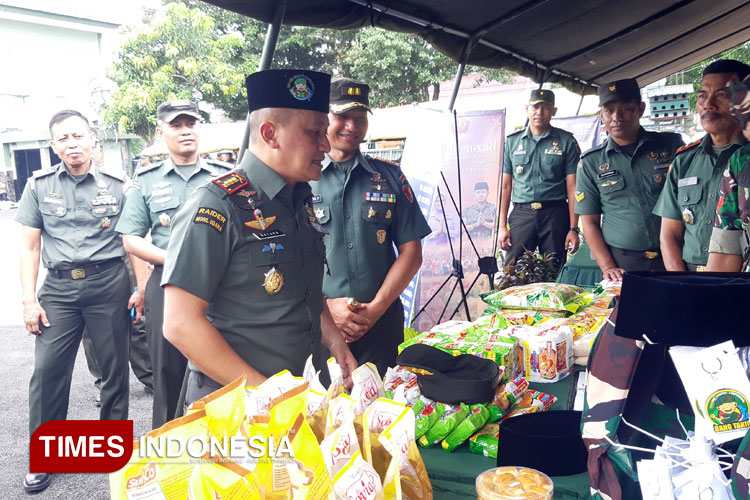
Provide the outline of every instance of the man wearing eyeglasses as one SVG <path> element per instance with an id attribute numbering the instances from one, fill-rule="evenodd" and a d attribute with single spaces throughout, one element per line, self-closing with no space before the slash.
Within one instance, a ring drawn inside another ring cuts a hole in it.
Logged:
<path id="1" fill-rule="evenodd" d="M 679 134 L 648 132 L 641 127 L 639 121 L 645 110 L 637 80 L 625 78 L 599 87 L 600 109 L 599 113 L 604 127 L 610 135 L 607 140 L 584 153 L 578 166 L 575 212 L 581 216 L 583 231 L 604 279 L 614 280 L 621 279 L 624 271 L 656 271 L 665 269 L 659 249 L 660 218 L 652 213 L 663 186 L 676 149 L 684 143 Z"/>

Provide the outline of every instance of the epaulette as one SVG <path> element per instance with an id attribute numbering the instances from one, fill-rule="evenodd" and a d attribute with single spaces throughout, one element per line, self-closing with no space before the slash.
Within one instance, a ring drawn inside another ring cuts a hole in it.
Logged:
<path id="1" fill-rule="evenodd" d="M 507 137 L 513 136 L 523 132 L 527 129 L 523 128 L 522 128 L 520 129 L 515 131 L 509 134 L 508 135 Z"/>
<path id="2" fill-rule="evenodd" d="M 233 171 L 211 180 L 210 183 L 216 185 L 228 194 L 233 194 L 249 184 L 249 181 L 243 176 L 235 171 Z"/>
<path id="3" fill-rule="evenodd" d="M 142 174 L 161 167 L 163 163 L 163 161 L 159 161 L 161 162 L 154 163 L 147 165 L 143 165 L 137 168 L 135 172 L 137 176 L 138 175 Z"/>
<path id="4" fill-rule="evenodd" d="M 32 172 L 32 176 L 34 179 L 38 179 L 49 175 L 54 173 L 57 170 L 53 167 L 46 167 L 39 169 Z"/>
<path id="5" fill-rule="evenodd" d="M 605 147 L 607 143 L 607 141 L 603 141 L 603 142 L 599 144 L 594 146 L 581 154 L 581 158 L 582 158 L 595 151 L 598 151 Z"/>
<path id="6" fill-rule="evenodd" d="M 375 161 L 386 164 L 392 167 L 398 168 L 400 169 L 401 168 L 399 164 L 392 161 L 368 155 L 364 155 L 366 156 L 368 160 Z"/>
<path id="7" fill-rule="evenodd" d="M 103 174 L 121 181 L 121 182 L 125 182 L 126 178 L 126 177 L 123 171 L 118 171 L 110 170 L 106 168 L 101 168 L 100 167 L 99 172 Z"/>
<path id="8" fill-rule="evenodd" d="M 677 155 L 694 147 L 700 144 L 702 140 L 698 140 L 691 143 L 680 147 L 676 150 L 675 155 Z"/>
<path id="9" fill-rule="evenodd" d="M 237 167 L 236 166 L 236 165 L 223 161 L 215 159 L 206 159 L 202 160 L 204 161 L 208 164 L 217 166 L 222 168 L 226 170 L 231 170 Z"/>

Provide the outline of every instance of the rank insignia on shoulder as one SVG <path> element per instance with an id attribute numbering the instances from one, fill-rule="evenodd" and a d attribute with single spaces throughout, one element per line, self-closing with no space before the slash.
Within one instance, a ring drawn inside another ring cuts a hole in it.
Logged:
<path id="1" fill-rule="evenodd" d="M 249 228 L 260 231 L 265 231 L 276 221 L 276 216 L 264 217 L 260 209 L 256 208 L 254 212 L 255 220 L 249 221 L 244 222 L 244 225 Z"/>
<path id="2" fill-rule="evenodd" d="M 285 235 L 286 234 L 279 230 L 271 230 L 271 231 L 252 233 L 253 237 L 260 241 L 266 241 L 264 240 L 274 239 Z"/>
<path id="3" fill-rule="evenodd" d="M 210 226 L 221 233 L 227 220 L 226 216 L 222 213 L 208 207 L 200 207 L 195 214 L 193 222 L 196 224 L 205 224 Z"/>
<path id="4" fill-rule="evenodd" d="M 235 172 L 233 172 L 212 180 L 212 182 L 220 187 L 229 194 L 232 194 L 238 191 L 243 187 L 249 184 L 248 180 L 241 175 Z"/>
<path id="5" fill-rule="evenodd" d="M 575 195 L 576 202 L 580 203 L 580 202 L 584 200 L 585 194 L 585 193 L 581 191 L 577 191 Z"/>
<path id="6" fill-rule="evenodd" d="M 691 143 L 680 147 L 675 151 L 675 155 L 679 154 L 692 148 L 696 146 L 701 143 L 702 139 L 697 140 Z"/>
<path id="7" fill-rule="evenodd" d="M 402 190 L 407 199 L 410 203 L 413 203 L 414 199 L 413 191 L 412 190 L 409 184 L 406 184 L 402 185 Z"/>

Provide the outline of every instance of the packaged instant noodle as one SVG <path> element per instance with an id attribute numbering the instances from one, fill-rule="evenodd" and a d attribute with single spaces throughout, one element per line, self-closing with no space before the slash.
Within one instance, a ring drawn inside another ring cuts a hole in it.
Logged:
<path id="1" fill-rule="evenodd" d="M 461 402 L 459 405 L 445 405 L 445 413 L 436 421 L 434 425 L 429 428 L 424 435 L 419 438 L 419 444 L 426 447 L 429 447 L 443 440 L 469 413 L 469 408 Z"/>
<path id="2" fill-rule="evenodd" d="M 419 451 L 414 440 L 414 414 L 406 408 L 380 435 L 378 439 L 391 456 L 391 460 L 387 470 L 383 484 L 384 494 L 387 499 L 400 500 L 432 500 L 432 487 Z"/>
<path id="3" fill-rule="evenodd" d="M 360 452 L 357 451 L 348 462 L 333 478 L 333 490 L 336 500 L 367 499 L 370 500 L 385 500 L 381 480 L 377 473 L 370 464 L 363 459 Z"/>
<path id="4" fill-rule="evenodd" d="M 428 403 L 426 402 L 422 411 L 416 416 L 415 423 L 415 437 L 418 439 L 422 437 L 427 431 L 430 428 L 442 417 L 445 411 L 445 405 L 438 402 L 431 401 Z"/>
<path id="5" fill-rule="evenodd" d="M 188 415 L 171 421 L 158 429 L 151 431 L 141 440 L 134 442 L 131 459 L 125 467 L 109 475 L 110 489 L 110 496 L 112 500 L 154 499 L 180 500 L 186 498 L 194 465 L 186 447 L 179 456 L 166 456 L 161 447 L 170 437 L 185 444 L 190 437 L 196 436 L 208 440 L 209 436 L 204 410 L 198 410 Z M 140 448 L 141 442 L 145 444 L 144 449 Z"/>
<path id="6" fill-rule="evenodd" d="M 518 338 L 523 354 L 523 375 L 529 382 L 542 382 L 551 383 L 563 379 L 573 371 L 573 333 L 569 327 L 561 327 L 554 329 L 544 330 L 534 327 L 526 327 L 522 332 L 518 326 L 514 333 Z"/>
<path id="7" fill-rule="evenodd" d="M 399 366 L 392 368 L 387 368 L 383 384 L 386 397 L 393 398 L 396 389 L 412 380 L 417 380 L 416 374 L 415 374 Z"/>
<path id="8" fill-rule="evenodd" d="M 499 434 L 499 424 L 495 423 L 488 423 L 478 432 L 473 435 L 469 440 L 469 450 L 473 453 L 497 459 Z"/>
<path id="9" fill-rule="evenodd" d="M 552 395 L 538 391 L 529 389 L 523 395 L 516 405 L 502 420 L 523 414 L 545 411 L 549 410 L 557 401 L 556 397 Z"/>
<path id="10" fill-rule="evenodd" d="M 195 465 L 189 480 L 188 500 L 214 500 L 218 499 L 227 500 L 261 500 L 260 492 L 251 471 L 231 462 L 224 462 L 214 463 L 206 462 Z"/>
<path id="11" fill-rule="evenodd" d="M 487 406 L 490 416 L 488 421 L 493 422 L 498 420 L 508 413 L 525 392 L 528 388 L 528 381 L 519 375 L 513 380 L 505 384 L 500 385 L 497 389 L 494 398 Z"/>
<path id="12" fill-rule="evenodd" d="M 366 409 L 363 418 L 363 442 L 362 449 L 365 460 L 372 465 L 381 479 L 384 477 L 391 457 L 378 440 L 380 433 L 386 428 L 407 408 L 406 405 L 384 398 L 379 398 L 371 406 Z"/>
<path id="13" fill-rule="evenodd" d="M 470 405 L 470 412 L 443 440 L 441 444 L 444 451 L 451 452 L 457 448 L 461 444 L 472 436 L 476 431 L 480 429 L 486 424 L 490 417 L 490 413 L 484 405 L 480 404 Z"/>
<path id="14" fill-rule="evenodd" d="M 582 288 L 572 285 L 553 283 L 534 283 L 500 290 L 494 290 L 482 295 L 482 300 L 498 309 L 529 309 L 545 311 L 566 311 L 575 313 L 578 309 L 586 304 L 585 292 Z"/>

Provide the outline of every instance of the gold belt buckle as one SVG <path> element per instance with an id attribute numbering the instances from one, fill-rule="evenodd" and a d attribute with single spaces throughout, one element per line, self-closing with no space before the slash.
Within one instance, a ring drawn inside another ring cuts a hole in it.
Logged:
<path id="1" fill-rule="evenodd" d="M 72 270 L 71 271 L 71 276 L 73 280 L 75 280 L 82 279 L 86 277 L 86 274 L 84 269 L 74 269 Z"/>
<path id="2" fill-rule="evenodd" d="M 645 251 L 644 254 L 647 259 L 651 260 L 657 257 L 658 256 L 658 252 L 650 251 Z"/>
<path id="3" fill-rule="evenodd" d="M 542 203 L 537 202 L 533 202 L 532 204 L 531 202 L 531 208 L 534 210 L 538 210 L 542 208 Z"/>
<path id="4" fill-rule="evenodd" d="M 706 266 L 704 266 L 700 265 L 696 267 L 696 272 L 705 272 L 706 270 Z"/>

